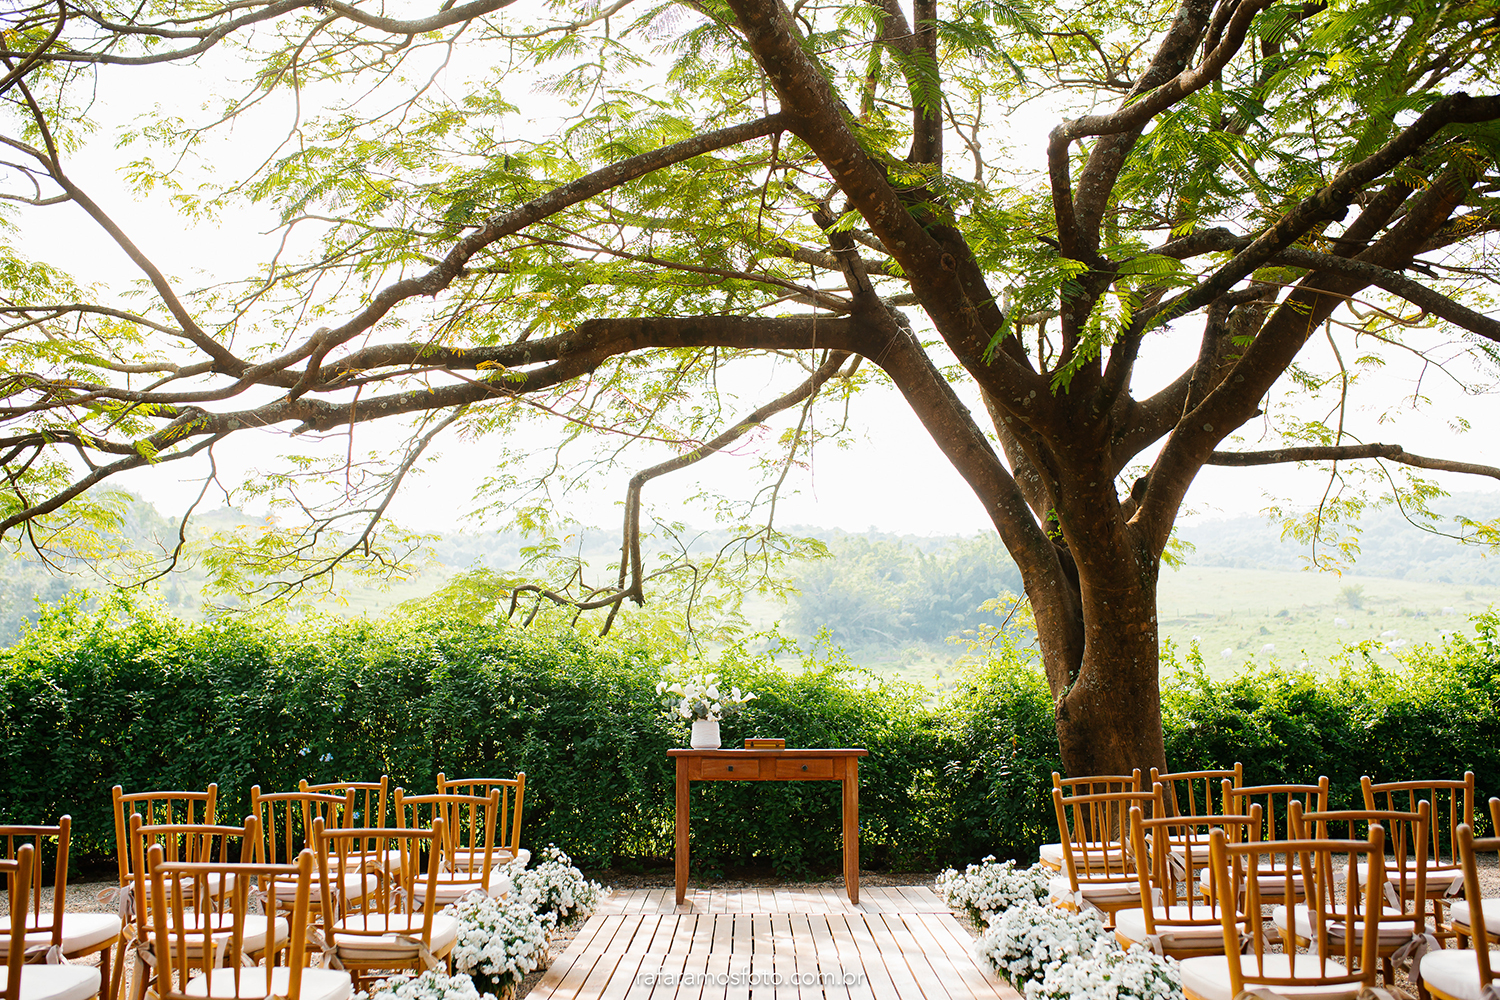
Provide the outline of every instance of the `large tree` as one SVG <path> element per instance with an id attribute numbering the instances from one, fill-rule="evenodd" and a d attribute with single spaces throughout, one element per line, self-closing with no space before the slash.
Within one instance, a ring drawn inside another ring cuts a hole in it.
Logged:
<path id="1" fill-rule="evenodd" d="M 496 488 L 521 485 L 539 414 L 611 443 L 678 449 L 631 479 L 619 587 L 580 599 L 599 608 L 644 598 L 651 574 L 638 545 L 645 484 L 725 448 L 785 410 L 787 463 L 816 439 L 808 407 L 882 378 L 893 384 L 979 499 L 1021 571 L 1056 704 L 1061 756 L 1073 774 L 1164 764 L 1158 700 L 1157 576 L 1184 494 L 1205 464 L 1371 460 L 1496 475 L 1493 468 L 1411 455 L 1396 444 L 1352 441 L 1337 418 L 1300 423 L 1289 447 L 1257 453 L 1221 449 L 1285 377 L 1317 384 L 1308 344 L 1328 341 L 1341 404 L 1358 354 L 1386 345 L 1403 364 L 1440 364 L 1431 346 L 1456 335 L 1476 354 L 1500 335 L 1481 298 L 1496 269 L 1499 36 L 1495 0 L 1316 3 L 1228 0 L 1171 3 L 834 0 L 617 0 L 606 7 L 495 0 L 144 0 L 124 5 L 54 0 L 4 14 L 5 193 L 24 229 L 75 208 L 91 220 L 71 246 L 113 241 L 145 280 L 121 293 L 98 290 L 9 249 L 3 274 L 4 498 L 0 530 L 48 552 L 106 504 L 95 491 L 126 470 L 201 461 L 257 428 L 348 437 L 347 453 L 292 463 L 258 485 L 301 502 L 304 518 L 261 542 L 262 567 L 303 578 L 346 558 L 383 559 L 389 543 L 378 527 L 392 492 L 443 432 L 493 435 Z M 202 114 L 147 114 L 121 142 L 137 190 L 163 192 L 183 215 L 236 221 L 247 202 L 278 212 L 279 240 L 255 274 L 194 287 L 171 275 L 199 262 L 152 259 L 74 177 L 72 155 L 104 156 L 88 115 L 98 94 L 161 86 L 209 96 Z M 736 365 L 767 366 L 799 373 L 751 412 L 734 412 L 714 390 Z M 1142 348 L 1191 327 L 1195 343 L 1163 389 L 1133 393 Z M 280 117 L 283 135 L 210 177 L 193 167 L 229 126 L 258 136 Z M 328 510 L 307 499 L 318 476 L 337 486 Z M 1032 154 L 1025 143 L 1042 120 L 1058 123 Z"/>

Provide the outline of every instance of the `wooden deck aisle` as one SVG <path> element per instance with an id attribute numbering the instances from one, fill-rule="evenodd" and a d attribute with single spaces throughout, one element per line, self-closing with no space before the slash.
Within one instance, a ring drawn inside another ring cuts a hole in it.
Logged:
<path id="1" fill-rule="evenodd" d="M 928 887 L 863 887 L 857 907 L 838 890 L 695 890 L 681 907 L 673 905 L 673 889 L 616 892 L 589 921 L 528 996 L 528 1000 L 854 1000 L 1015 1000 L 1019 995 L 981 966 L 972 954 L 973 938 Z"/>

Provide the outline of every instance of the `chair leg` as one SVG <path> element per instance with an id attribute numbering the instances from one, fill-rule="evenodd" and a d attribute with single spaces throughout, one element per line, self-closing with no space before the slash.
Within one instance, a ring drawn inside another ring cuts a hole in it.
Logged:
<path id="1" fill-rule="evenodd" d="M 109 1000 L 114 1000 L 117 989 L 112 972 L 118 976 L 118 968 L 111 963 L 111 947 L 104 947 L 100 952 L 101 986 L 100 997 Z"/>
<path id="2" fill-rule="evenodd" d="M 110 985 L 110 991 L 109 1000 L 119 1000 L 120 992 L 126 966 L 127 943 L 124 935 L 122 934 L 118 943 L 115 947 L 115 953 L 114 966 L 116 974 Z"/>

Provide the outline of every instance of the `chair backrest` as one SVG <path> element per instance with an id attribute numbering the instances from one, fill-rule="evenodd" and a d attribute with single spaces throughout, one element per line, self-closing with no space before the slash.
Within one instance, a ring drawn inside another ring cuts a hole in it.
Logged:
<path id="1" fill-rule="evenodd" d="M 34 850 L 32 845 L 22 843 L 11 857 L 0 859 L 0 880 L 7 884 L 9 900 L 10 934 L 6 956 L 7 979 L 4 990 L 0 990 L 2 1000 L 20 1000 L 22 975 L 26 957 L 26 915 L 30 907 L 30 899 L 33 882 Z"/>
<path id="2" fill-rule="evenodd" d="M 1455 831 L 1460 824 L 1474 825 L 1475 774 L 1466 771 L 1461 780 L 1420 780 L 1377 783 L 1367 776 L 1360 777 L 1365 810 L 1414 812 L 1418 802 L 1425 800 L 1431 804 L 1432 824 L 1429 842 L 1429 865 L 1434 868 L 1456 870 L 1459 866 Z"/>
<path id="3" fill-rule="evenodd" d="M 1151 785 L 1159 784 L 1163 786 L 1164 809 L 1167 815 L 1208 816 L 1226 813 L 1222 783 L 1228 780 L 1235 789 L 1243 786 L 1243 765 L 1237 761 L 1232 768 L 1161 773 L 1154 766 L 1150 770 Z"/>
<path id="4" fill-rule="evenodd" d="M 313 819 L 322 818 L 326 827 L 350 826 L 355 796 L 354 789 L 348 789 L 342 794 L 311 792 L 262 793 L 258 784 L 251 789 L 251 811 L 260 825 L 262 837 L 258 839 L 252 861 L 261 864 L 291 864 L 303 849 L 313 848 Z"/>
<path id="5" fill-rule="evenodd" d="M 1064 869 L 1076 893 L 1082 883 L 1098 881 L 1119 881 L 1122 875 L 1135 874 L 1135 853 L 1129 842 L 1129 812 L 1132 806 L 1153 814 L 1160 811 L 1160 799 L 1156 793 L 1130 791 L 1064 796 L 1060 788 L 1053 787 L 1053 799 L 1063 852 Z"/>
<path id="6" fill-rule="evenodd" d="M 1179 860 L 1207 853 L 1205 847 L 1213 830 L 1224 830 L 1230 842 L 1249 842 L 1259 839 L 1262 822 L 1259 805 L 1252 804 L 1249 814 L 1242 816 L 1193 816 L 1169 815 L 1147 818 L 1139 807 L 1130 808 L 1131 843 L 1136 859 L 1149 859 L 1149 863 L 1136 866 L 1141 900 L 1153 900 L 1153 905 L 1142 907 L 1147 934 L 1161 937 L 1163 946 L 1169 954 L 1174 949 L 1170 937 L 1174 928 L 1221 925 L 1217 875 L 1211 867 L 1207 899 L 1198 898 L 1198 885 L 1190 864 Z M 1249 932 L 1247 917 L 1235 914 L 1232 919 L 1246 925 L 1244 931 Z M 1185 907 L 1185 913 L 1173 913 L 1162 908 Z"/>
<path id="7" fill-rule="evenodd" d="M 33 936 L 42 933 L 50 933 L 50 942 L 39 950 L 62 947 L 62 923 L 60 916 L 65 910 L 66 885 L 68 872 L 71 819 L 69 815 L 63 815 L 56 826 L 44 825 L 0 825 L 0 859 L 15 859 L 22 847 L 31 849 L 30 884 L 28 891 L 30 923 L 26 934 Z M 43 910 L 41 903 L 44 896 L 44 841 L 56 841 L 55 859 L 50 897 L 52 901 L 50 908 Z M 34 946 L 27 951 L 38 950 Z"/>
<path id="8" fill-rule="evenodd" d="M 350 791 L 354 792 L 354 808 L 346 818 L 345 825 L 351 827 L 382 828 L 394 826 L 390 811 L 390 798 L 389 775 L 382 775 L 378 782 L 339 781 L 317 784 L 310 783 L 304 778 L 299 781 L 299 791 L 327 794 L 343 795 Z"/>
<path id="9" fill-rule="evenodd" d="M 266 968 L 255 968 L 246 953 L 247 919 L 254 912 L 252 902 L 263 891 L 267 914 L 291 906 L 294 927 L 306 926 L 313 866 L 313 852 L 303 851 L 291 866 L 167 860 L 162 843 L 151 846 L 144 861 L 149 874 L 153 953 L 157 964 L 156 988 L 161 1000 L 193 1000 L 207 995 L 216 998 L 267 998 L 271 967 L 276 965 L 281 948 L 266 948 Z M 300 999 L 303 971 L 309 960 L 305 935 L 292 932 L 287 949 L 288 970 L 284 993 L 278 988 L 275 994 L 289 1000 Z M 206 980 L 206 994 L 189 986 L 196 968 Z M 281 894 L 292 896 L 283 902 Z"/>
<path id="10" fill-rule="evenodd" d="M 336 952 L 341 939 L 378 938 L 389 934 L 389 915 L 421 916 L 420 940 L 424 947 L 430 947 L 434 913 L 438 911 L 436 891 L 441 871 L 442 844 L 445 833 L 443 818 L 438 817 L 428 829 L 353 828 L 327 829 L 319 818 L 314 821 L 318 860 L 318 876 L 322 881 L 319 903 L 328 944 Z M 352 874 L 381 872 L 374 890 L 356 911 L 333 888 Z M 414 925 L 409 933 L 419 933 Z"/>
<path id="11" fill-rule="evenodd" d="M 1324 812 L 1329 808 L 1330 783 L 1326 776 L 1321 776 L 1316 784 L 1275 784 L 1235 787 L 1228 778 L 1220 783 L 1225 811 L 1240 815 L 1248 814 L 1251 803 L 1260 803 L 1265 827 L 1262 840 L 1286 839 L 1289 835 L 1290 804 L 1299 802 L 1304 812 Z"/>
<path id="12" fill-rule="evenodd" d="M 497 818 L 497 827 L 494 844 L 513 860 L 519 853 L 522 812 L 526 783 L 525 772 L 517 772 L 514 778 L 489 778 L 447 779 L 442 771 L 437 773 L 436 790 L 438 794 L 452 794 L 487 797 L 493 790 L 500 790 L 501 797 Z"/>
<path id="13" fill-rule="evenodd" d="M 443 881 L 452 889 L 466 882 L 477 890 L 488 891 L 492 868 L 502 861 L 494 846 L 501 793 L 497 788 L 485 796 L 442 794 L 407 796 L 400 787 L 393 793 L 398 827 L 416 829 L 435 828 L 438 820 L 442 820 L 444 835 L 439 842 L 442 858 Z"/>
<path id="14" fill-rule="evenodd" d="M 195 824 L 144 824 L 142 814 L 136 813 L 130 816 L 129 849 L 131 853 L 130 869 L 134 887 L 136 934 L 143 941 L 155 930 L 147 862 L 152 848 L 161 848 L 163 864 L 220 864 L 237 863 L 254 856 L 260 835 L 258 820 L 253 815 L 247 816 L 243 827 Z"/>
<path id="15" fill-rule="evenodd" d="M 1141 769 L 1135 769 L 1130 775 L 1089 775 L 1064 778 L 1059 772 L 1052 772 L 1052 780 L 1053 788 L 1061 791 L 1065 797 L 1116 792 L 1133 792 L 1142 790 L 1141 780 L 1142 774 Z"/>
<path id="16" fill-rule="evenodd" d="M 1369 828 L 1382 827 L 1386 852 L 1393 852 L 1394 860 L 1384 859 L 1383 865 L 1392 893 L 1382 888 L 1388 908 L 1383 919 L 1413 921 L 1412 933 L 1424 934 L 1429 840 L 1431 825 L 1431 805 L 1425 800 L 1418 800 L 1416 811 L 1352 810 L 1303 813 L 1299 803 L 1293 802 L 1290 819 L 1293 839 L 1358 839 L 1368 836 Z M 1393 910 L 1400 908 L 1399 917 Z"/>
<path id="17" fill-rule="evenodd" d="M 132 886 L 129 817 L 138 812 L 143 818 L 143 824 L 148 826 L 181 824 L 213 826 L 216 821 L 217 785 L 211 782 L 205 791 L 153 791 L 125 793 L 119 784 L 112 788 L 113 814 L 116 835 L 119 886 Z"/>
<path id="18" fill-rule="evenodd" d="M 1500 906 L 1500 900 L 1492 898 L 1486 900 L 1478 872 L 1477 855 L 1481 852 L 1500 852 L 1500 835 L 1476 840 L 1470 824 L 1460 824 L 1457 833 L 1460 862 L 1463 873 L 1465 898 L 1468 904 L 1473 949 L 1476 953 L 1478 974 L 1476 995 L 1481 994 L 1486 986 L 1500 979 L 1500 970 L 1496 970 L 1491 963 L 1491 936 L 1486 925 L 1486 903 L 1491 911 Z M 1500 799 L 1490 798 L 1489 805 L 1496 831 L 1500 829 Z"/>
<path id="19" fill-rule="evenodd" d="M 1232 997 L 1263 986 L 1277 993 L 1316 984 L 1351 984 L 1350 993 L 1361 992 L 1353 984 L 1373 988 L 1380 969 L 1378 950 L 1384 879 L 1384 830 L 1377 824 L 1371 824 L 1365 840 L 1292 839 L 1231 842 L 1222 828 L 1210 832 L 1210 862 L 1215 874 Z M 1284 878 L 1281 898 L 1293 898 L 1295 877 L 1304 883 L 1312 936 L 1307 953 L 1288 948 L 1286 954 L 1267 954 L 1265 938 L 1252 932 L 1246 953 L 1241 954 L 1243 920 L 1262 921 L 1262 879 Z M 1363 891 L 1349 891 L 1341 903 L 1336 901 L 1335 888 L 1360 885 L 1358 871 L 1363 864 L 1370 874 Z M 1363 923 L 1364 933 L 1333 935 L 1330 931 Z M 1285 864 L 1276 866 L 1277 854 L 1285 854 Z"/>

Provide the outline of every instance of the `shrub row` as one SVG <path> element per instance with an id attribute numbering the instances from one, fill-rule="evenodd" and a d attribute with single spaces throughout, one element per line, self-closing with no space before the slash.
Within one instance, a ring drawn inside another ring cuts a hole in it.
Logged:
<path id="1" fill-rule="evenodd" d="M 672 772 L 666 749 L 686 744 L 687 724 L 663 714 L 653 688 L 669 665 L 652 652 L 559 629 L 523 629 L 442 618 L 304 622 L 242 617 L 192 624 L 119 600 L 91 614 L 69 606 L 50 611 L 0 663 L 0 822 L 42 822 L 71 813 L 77 855 L 101 859 L 114 853 L 108 790 L 220 786 L 221 819 L 244 815 L 252 783 L 267 789 L 295 788 L 298 780 L 368 779 L 386 773 L 409 790 L 430 791 L 433 775 L 528 774 L 524 840 L 533 845 L 555 842 L 586 866 L 667 857 L 672 848 Z M 834 657 L 808 658 L 800 670 L 782 671 L 765 658 L 730 649 L 711 667 L 760 698 L 724 727 L 726 746 L 750 735 L 783 736 L 791 746 L 867 746 L 860 787 L 862 857 L 868 866 L 928 870 L 993 854 L 1029 860 L 1039 842 L 1055 839 L 1048 776 L 1058 766 L 1050 696 L 1035 666 L 1012 654 L 973 671 L 955 695 L 933 704 L 922 689 L 873 677 Z M 1342 804 L 1357 798 L 1359 777 L 1478 775 L 1481 797 L 1500 793 L 1500 669 L 1494 616 L 1476 621 L 1479 637 L 1416 653 L 1402 670 L 1384 669 L 1357 653 L 1333 676 L 1251 669 L 1229 681 L 1211 681 L 1194 655 L 1168 673 L 1163 695 L 1168 759 L 1183 770 L 1241 760 L 1253 782 L 1305 781 L 1327 773 Z M 787 874 L 831 870 L 840 811 L 835 783 L 698 783 L 693 790 L 694 865 L 709 869 L 760 858 Z"/>

